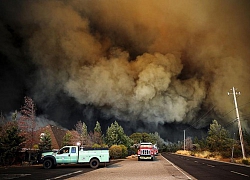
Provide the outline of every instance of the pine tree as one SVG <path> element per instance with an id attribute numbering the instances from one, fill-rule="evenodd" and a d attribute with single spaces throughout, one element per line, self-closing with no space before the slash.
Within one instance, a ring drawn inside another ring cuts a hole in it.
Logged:
<path id="1" fill-rule="evenodd" d="M 81 135 L 82 145 L 89 145 L 88 131 L 87 126 L 83 121 L 82 126 L 82 134 Z"/>
<path id="2" fill-rule="evenodd" d="M 51 134 L 50 136 L 49 132 L 45 131 L 45 133 L 43 133 L 40 137 L 40 142 L 38 146 L 40 147 L 38 148 L 42 151 L 49 150 L 53 149 L 50 147 L 52 147 Z"/>
<path id="3" fill-rule="evenodd" d="M 23 146 L 23 142 L 25 141 L 25 137 L 20 134 L 20 129 L 19 131 L 18 125 L 16 121 L 12 121 L 3 125 L 0 129 L 0 164 L 5 165 L 12 165 L 15 160 L 18 151 L 19 152 Z"/>
<path id="4" fill-rule="evenodd" d="M 88 134 L 88 130 L 87 126 L 84 122 L 78 121 L 76 125 L 75 124 L 75 129 L 78 134 L 79 138 L 80 139 L 76 141 L 81 143 L 81 145 L 86 146 L 91 146 L 93 144 L 92 139 L 94 139 L 94 135 L 93 132 L 90 132 L 90 134 Z"/>
<path id="5" fill-rule="evenodd" d="M 125 145 L 126 147 L 130 147 L 131 143 L 132 145 L 132 140 L 125 134 L 123 128 L 115 121 L 116 122 L 112 123 L 110 127 L 109 126 L 106 133 L 106 137 L 105 139 L 106 143 L 109 147 L 113 145 Z"/>
<path id="6" fill-rule="evenodd" d="M 70 132 L 71 131 L 68 131 L 63 138 L 62 146 L 63 144 L 63 146 L 72 145 L 74 144 L 71 144 L 71 140 L 72 136 Z"/>
<path id="7" fill-rule="evenodd" d="M 229 134 L 227 130 L 222 127 L 216 120 L 213 120 L 212 124 L 210 124 L 210 128 L 208 132 L 207 143 L 211 151 L 222 151 L 227 149 L 230 148 L 230 147 L 232 143 L 230 137 L 229 139 Z"/>
<path id="8" fill-rule="evenodd" d="M 103 144 L 102 137 L 102 132 L 100 123 L 97 121 L 96 124 L 95 129 L 94 127 L 93 142 L 95 144 L 99 144 L 99 145 Z"/>

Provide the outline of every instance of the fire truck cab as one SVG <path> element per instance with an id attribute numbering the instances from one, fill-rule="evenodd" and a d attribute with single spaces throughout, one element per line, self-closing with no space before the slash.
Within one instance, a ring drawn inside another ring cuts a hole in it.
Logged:
<path id="1" fill-rule="evenodd" d="M 146 161 L 146 159 L 148 160 L 152 160 L 152 162 L 155 158 L 155 154 L 156 155 L 155 149 L 153 144 L 149 142 L 143 142 L 145 143 L 140 143 L 137 155 L 138 157 L 138 161 L 145 159 Z"/>

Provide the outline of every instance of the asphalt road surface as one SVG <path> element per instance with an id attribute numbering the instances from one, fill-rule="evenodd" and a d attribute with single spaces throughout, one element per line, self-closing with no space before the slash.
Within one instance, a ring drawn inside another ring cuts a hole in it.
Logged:
<path id="1" fill-rule="evenodd" d="M 98 170 L 89 172 L 75 176 L 76 177 L 68 178 L 71 180 L 93 179 L 100 180 L 177 180 L 182 179 L 180 180 L 195 179 L 193 177 L 172 164 L 159 154 L 154 161 L 147 160 L 139 161 L 135 158 L 129 158 L 125 160 Z"/>
<path id="2" fill-rule="evenodd" d="M 7 179 L 30 180 L 28 179 L 35 180 L 52 180 L 56 179 L 59 180 L 63 179 L 78 180 L 82 179 L 86 180 L 90 179 L 91 180 L 129 180 L 160 180 L 164 179 L 169 180 L 183 179 L 181 180 L 190 179 L 195 179 L 190 175 L 170 163 L 170 162 L 160 155 L 153 161 L 138 161 L 136 157 L 130 157 L 126 159 L 113 161 L 105 167 L 102 167 L 97 169 L 93 169 L 86 165 L 66 165 L 58 166 L 57 168 L 48 170 L 42 168 L 42 165 L 34 166 L 18 167 L 0 168 L 0 179 L 3 180 Z"/>
<path id="3" fill-rule="evenodd" d="M 226 163 L 222 162 L 203 159 L 193 157 L 177 155 L 175 154 L 166 153 L 162 153 L 162 157 L 163 156 L 174 164 L 182 169 L 197 179 L 204 180 L 241 180 L 250 179 L 250 166 L 231 164 L 233 163 Z"/>
<path id="4" fill-rule="evenodd" d="M 10 179 L 27 180 L 39 180 L 66 179 L 75 176 L 79 174 L 82 174 L 96 170 L 92 168 L 89 165 L 85 164 L 60 165 L 53 169 L 44 169 L 42 165 L 40 164 L 41 165 L 21 166 L 0 167 L 0 180 Z M 109 166 L 116 163 L 120 162 L 122 160 L 114 160 L 109 163 Z M 104 164 L 101 164 L 100 169 L 104 168 Z"/>

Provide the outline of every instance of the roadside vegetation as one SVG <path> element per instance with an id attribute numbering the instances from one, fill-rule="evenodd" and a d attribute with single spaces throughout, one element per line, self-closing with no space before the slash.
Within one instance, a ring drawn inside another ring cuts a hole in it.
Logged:
<path id="1" fill-rule="evenodd" d="M 246 164 L 250 164 L 250 135 L 247 131 L 243 130 L 245 153 L 248 158 L 242 160 L 242 154 L 239 137 L 231 138 L 229 132 L 224 128 L 215 120 L 212 121 L 206 137 L 201 139 L 188 137 L 185 140 L 185 151 L 184 148 L 184 143 L 180 141 L 177 143 L 167 142 L 162 139 L 158 133 L 135 132 L 129 136 L 125 134 L 123 127 L 119 125 L 117 121 L 114 121 L 103 133 L 101 125 L 97 120 L 94 129 L 89 130 L 85 122 L 80 120 L 75 124 L 74 129 L 68 130 L 62 138 L 62 145 L 76 145 L 95 148 L 109 148 L 111 158 L 125 158 L 130 155 L 133 155 L 137 153 L 138 144 L 141 142 L 150 142 L 157 145 L 159 152 L 172 152 L 184 155 L 192 156 L 211 159 L 222 160 Z M 0 165 L 5 166 L 15 164 L 20 164 L 24 159 L 24 154 L 20 152 L 25 148 L 34 151 L 38 154 L 42 152 L 52 150 L 53 148 L 51 135 L 47 130 L 38 136 L 36 136 L 36 110 L 35 105 L 32 99 L 28 97 L 24 98 L 25 103 L 21 108 L 20 112 L 15 111 L 12 115 L 12 119 L 5 119 L 2 115 L 0 119 Z M 28 155 L 28 161 L 31 162 L 31 152 Z"/>
<path id="2" fill-rule="evenodd" d="M 189 144 L 188 143 L 186 148 L 181 150 L 177 150 L 176 153 L 182 155 L 193 156 L 201 158 L 205 158 L 215 160 L 220 160 L 230 162 L 240 163 L 248 165 L 250 164 L 250 156 L 249 158 L 250 150 L 250 142 L 249 140 L 250 136 L 245 130 L 243 134 L 244 142 L 244 146 L 245 154 L 249 156 L 244 159 L 242 157 L 242 151 L 241 146 L 239 140 L 236 140 L 229 137 L 229 132 L 225 129 L 215 120 L 210 125 L 210 128 L 208 132 L 208 136 L 204 139 L 199 140 L 198 138 L 194 138 L 194 143 Z"/>

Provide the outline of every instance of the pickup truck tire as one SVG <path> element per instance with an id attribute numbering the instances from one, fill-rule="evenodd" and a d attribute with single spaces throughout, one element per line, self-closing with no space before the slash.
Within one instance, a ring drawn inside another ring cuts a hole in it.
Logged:
<path id="1" fill-rule="evenodd" d="M 48 159 L 47 159 L 45 161 L 44 159 L 43 165 L 44 169 L 51 169 L 53 167 L 53 163 L 52 160 Z"/>
<path id="2" fill-rule="evenodd" d="M 93 168 L 98 168 L 100 163 L 98 159 L 94 158 L 95 159 L 91 159 L 90 163 L 90 167 Z"/>

